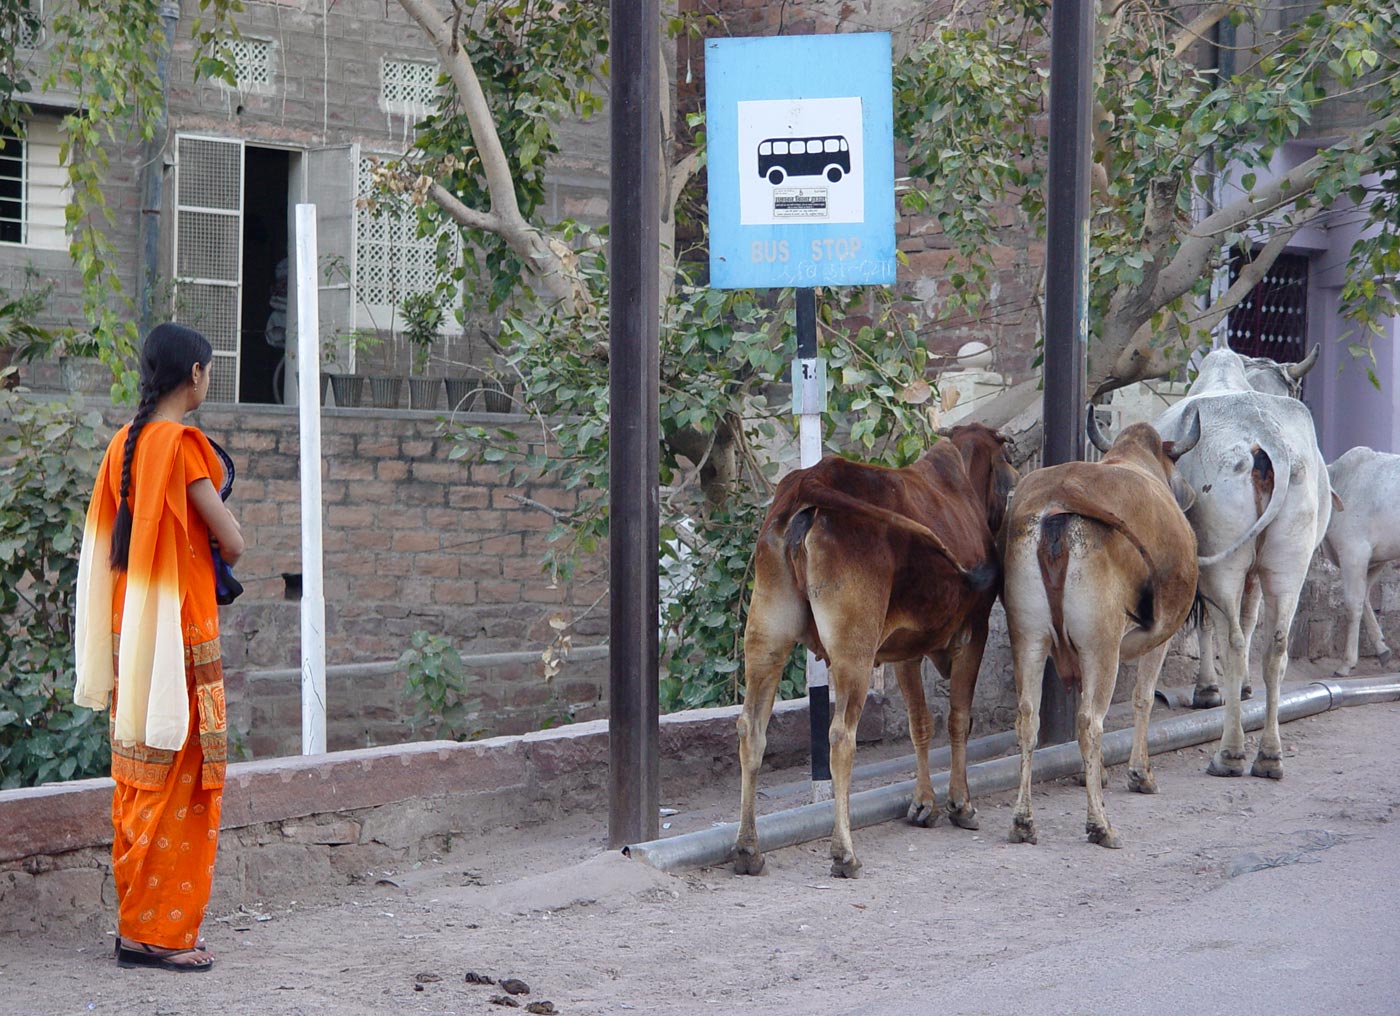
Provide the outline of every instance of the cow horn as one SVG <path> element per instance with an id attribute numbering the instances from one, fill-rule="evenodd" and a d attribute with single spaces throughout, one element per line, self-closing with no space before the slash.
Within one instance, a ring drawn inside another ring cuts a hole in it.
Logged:
<path id="1" fill-rule="evenodd" d="M 1088 406 L 1086 421 L 1086 430 L 1088 438 L 1095 448 L 1102 453 L 1108 452 L 1111 446 L 1099 430 L 1096 417 L 1095 407 L 1091 402 Z"/>
<path id="2" fill-rule="evenodd" d="M 1172 443 L 1172 447 L 1169 453 L 1170 458 L 1175 461 L 1195 447 L 1201 436 L 1201 424 L 1199 410 L 1193 414 L 1193 420 L 1185 438 Z"/>
<path id="3" fill-rule="evenodd" d="M 1305 359 L 1296 363 L 1284 365 L 1284 369 L 1293 380 L 1299 380 L 1314 367 L 1320 354 L 1320 344 L 1316 344 Z"/>

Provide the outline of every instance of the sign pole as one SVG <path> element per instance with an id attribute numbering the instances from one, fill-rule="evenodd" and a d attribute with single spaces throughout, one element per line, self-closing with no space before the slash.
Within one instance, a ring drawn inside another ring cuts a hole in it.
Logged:
<path id="1" fill-rule="evenodd" d="M 796 289 L 797 354 L 793 367 L 793 385 L 795 408 L 799 423 L 800 466 L 806 468 L 819 464 L 822 457 L 822 416 L 826 407 L 825 382 L 825 363 L 817 355 L 815 290 L 809 287 Z M 807 649 L 805 670 L 809 709 L 812 798 L 814 803 L 833 799 L 830 760 L 830 703 L 828 666 Z"/>
<path id="2" fill-rule="evenodd" d="M 1093 51 L 1094 7 L 1086 0 L 1065 0 L 1053 6 L 1051 31 L 1047 221 L 1047 275 L 1044 346 L 1043 409 L 1044 429 L 1043 462 L 1046 467 L 1084 459 L 1085 359 L 1087 340 L 1088 230 L 1092 77 L 1089 64 Z M 1042 684 L 1040 744 L 1059 744 L 1074 739 L 1078 694 L 1067 689 L 1048 661 Z"/>
<path id="3" fill-rule="evenodd" d="M 325 605 L 323 583 L 319 348 L 319 313 L 317 279 L 317 225 L 315 204 L 296 204 L 297 360 L 300 438 L 301 535 L 302 543 L 302 595 L 300 603 L 302 692 L 302 754 L 320 754 L 326 751 L 325 628 Z"/>

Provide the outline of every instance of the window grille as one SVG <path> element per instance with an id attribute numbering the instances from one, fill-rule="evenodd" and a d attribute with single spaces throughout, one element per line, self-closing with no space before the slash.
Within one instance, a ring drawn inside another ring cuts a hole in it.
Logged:
<path id="1" fill-rule="evenodd" d="M 272 45 L 271 41 L 249 38 L 241 38 L 227 43 L 228 55 L 233 65 L 236 84 L 239 90 L 269 88 L 273 82 Z"/>
<path id="2" fill-rule="evenodd" d="M 26 138 L 4 136 L 0 156 L 0 243 L 11 243 L 46 249 L 66 249 L 68 244 L 65 228 L 69 189 L 66 171 L 58 158 L 62 141 L 58 124 L 52 121 L 32 120 L 26 124 Z"/>
<path id="3" fill-rule="evenodd" d="M 436 63 L 428 62 L 384 59 L 381 66 L 381 106 L 388 113 L 422 118 L 430 114 L 435 110 L 439 94 L 437 86 L 438 68 Z"/>
<path id="4" fill-rule="evenodd" d="M 241 141 L 181 135 L 177 140 L 175 247 L 175 319 L 200 331 L 211 343 L 214 353 L 208 397 L 210 401 L 238 401 L 238 391 L 242 272 L 241 265 L 243 150 Z"/>
<path id="5" fill-rule="evenodd" d="M 32 50 L 38 48 L 43 40 L 43 6 L 41 0 L 29 0 L 23 4 L 31 11 L 34 20 L 30 22 L 25 21 L 17 10 L 10 15 L 14 20 L 13 28 L 14 34 L 14 48 L 20 50 Z"/>
<path id="6" fill-rule="evenodd" d="M 455 238 L 451 224 L 444 224 L 435 232 L 419 237 L 418 232 L 418 210 L 413 207 L 402 208 L 385 204 L 372 207 L 366 200 L 375 194 L 372 179 L 373 159 L 362 158 L 359 164 L 357 192 L 360 198 L 356 213 L 356 286 L 358 298 L 377 327 L 386 329 L 401 323 L 396 309 L 406 295 L 432 292 L 441 280 L 436 255 L 440 240 Z"/>
<path id="7" fill-rule="evenodd" d="M 1247 356 L 1267 357 L 1279 362 L 1297 362 L 1303 359 L 1307 341 L 1307 295 L 1309 260 L 1306 255 L 1282 254 L 1250 292 L 1228 315 L 1227 339 L 1230 349 Z M 1243 253 L 1238 253 L 1231 261 L 1230 279 L 1232 286 L 1248 263 Z"/>
<path id="8" fill-rule="evenodd" d="M 22 244 L 26 241 L 25 202 L 25 154 L 26 146 L 24 141 L 11 135 L 0 136 L 0 196 L 0 242 Z"/>

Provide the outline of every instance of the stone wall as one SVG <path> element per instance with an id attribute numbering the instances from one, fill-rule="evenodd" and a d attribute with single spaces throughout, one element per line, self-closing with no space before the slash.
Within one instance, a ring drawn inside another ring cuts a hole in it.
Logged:
<path id="1" fill-rule="evenodd" d="M 512 480 L 508 463 L 490 464 L 451 460 L 435 414 L 326 409 L 322 417 L 324 544 L 327 658 L 329 665 L 395 660 L 418 629 L 446 636 L 462 654 L 541 651 L 556 637 L 549 618 L 563 617 L 576 647 L 601 644 L 608 633 L 606 602 L 587 612 L 605 587 L 606 554 L 586 560 L 570 582 L 553 582 L 540 569 L 553 519 L 545 510 L 574 508 L 578 495 L 549 480 Z M 221 612 L 222 645 L 235 747 L 256 757 L 300 751 L 300 691 L 297 676 L 261 673 L 300 665 L 300 613 L 295 591 L 301 567 L 299 442 L 296 410 L 287 407 L 204 405 L 192 419 L 232 455 L 237 478 L 229 504 L 243 527 L 249 549 L 234 571 L 246 589 L 241 599 Z M 561 673 L 546 683 L 539 663 L 509 663 L 480 670 L 471 690 L 480 703 L 482 733 L 506 734 L 605 715 L 607 661 L 566 662 Z M 391 672 L 328 680 L 328 745 L 332 750 L 396 743 L 410 738 L 401 673 Z M 525 421 L 500 414 L 464 414 L 464 418 L 487 426 Z M 109 421 L 125 422 L 130 411 L 107 408 Z"/>

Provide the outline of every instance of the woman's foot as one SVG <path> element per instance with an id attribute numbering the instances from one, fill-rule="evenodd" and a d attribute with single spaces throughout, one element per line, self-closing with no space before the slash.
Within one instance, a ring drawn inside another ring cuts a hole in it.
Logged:
<path id="1" fill-rule="evenodd" d="M 119 967 L 128 968 L 143 966 L 151 966 L 178 972 L 203 972 L 212 968 L 213 958 L 204 947 L 202 941 L 194 948 L 184 949 L 169 949 L 137 942 L 119 936 L 115 946 L 116 962 Z"/>

